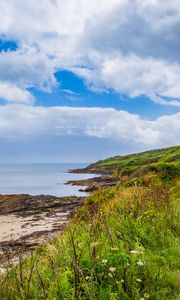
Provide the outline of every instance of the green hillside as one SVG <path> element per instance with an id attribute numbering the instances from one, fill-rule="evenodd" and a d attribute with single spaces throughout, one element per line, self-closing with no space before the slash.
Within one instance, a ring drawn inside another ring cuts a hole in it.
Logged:
<path id="1" fill-rule="evenodd" d="M 16 267 L 0 277 L 0 299 L 7 300 L 24 300 L 29 299 L 36 300 L 43 299 L 54 300 L 58 299 L 121 300 L 179 300 L 180 290 L 180 209 L 179 202 L 180 198 L 179 163 L 180 147 L 172 147 L 166 149 L 150 151 L 138 154 L 112 158 L 102 161 L 90 166 L 90 168 L 100 168 L 110 166 L 113 176 L 119 176 L 119 183 L 114 187 L 100 190 L 87 197 L 81 207 L 63 232 L 50 244 L 38 248 L 34 254 L 20 263 Z M 132 176 L 137 169 L 126 175 L 121 171 L 130 167 L 140 167 L 142 171 L 136 176 Z M 146 171 L 142 172 L 143 167 L 146 167 Z"/>
<path id="2" fill-rule="evenodd" d="M 97 166 L 109 166 L 107 165 L 115 166 L 119 165 L 124 166 L 142 166 L 150 163 L 161 162 L 172 162 L 180 160 L 180 146 L 175 146 L 173 147 L 165 148 L 161 149 L 153 150 L 140 153 L 131 154 L 129 155 L 112 157 L 97 163 Z"/>
<path id="3" fill-rule="evenodd" d="M 143 167 L 150 164 L 157 163 L 163 163 L 161 162 L 179 164 L 180 160 L 180 146 L 175 146 L 171 147 L 161 149 L 153 150 L 152 150 L 144 152 L 131 154 L 122 156 L 111 157 L 107 159 L 99 161 L 90 165 L 86 168 L 84 170 L 87 172 L 93 173 L 112 174 L 118 168 L 121 170 L 125 168 L 134 171 Z M 83 172 L 83 168 L 82 171 Z"/>

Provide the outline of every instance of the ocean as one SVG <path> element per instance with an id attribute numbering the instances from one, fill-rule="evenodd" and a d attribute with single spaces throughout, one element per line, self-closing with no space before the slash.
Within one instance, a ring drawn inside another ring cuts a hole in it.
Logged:
<path id="1" fill-rule="evenodd" d="M 86 167 L 87 164 L 75 164 L 49 163 L 42 164 L 0 164 L 0 194 L 23 194 L 38 195 L 45 194 L 43 195 L 65 196 L 69 196 L 73 195 L 78 196 L 83 196 L 86 194 L 79 191 L 80 187 L 78 186 L 65 185 L 65 181 L 66 182 L 70 180 L 75 180 L 91 178 L 95 176 L 91 174 L 76 174 L 68 173 L 68 169 L 73 169 Z"/>

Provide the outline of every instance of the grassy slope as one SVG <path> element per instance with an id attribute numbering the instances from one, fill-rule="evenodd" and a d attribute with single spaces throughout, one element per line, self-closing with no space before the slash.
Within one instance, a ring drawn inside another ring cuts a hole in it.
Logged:
<path id="1" fill-rule="evenodd" d="M 118 299 L 131 300 L 149 299 L 154 300 L 179 299 L 179 292 L 180 270 L 179 206 L 180 189 L 179 178 L 177 171 L 179 167 L 165 163 L 158 163 L 145 174 L 133 179 L 126 178 L 120 184 L 115 187 L 99 191 L 89 196 L 82 207 L 64 232 L 60 233 L 59 237 L 50 245 L 38 249 L 35 254 L 3 277 L 1 279 L 0 299 L 6 300 L 33 299 L 92 299 L 108 300 Z M 172 155 L 166 152 L 166 156 L 170 157 Z"/>
<path id="2" fill-rule="evenodd" d="M 117 165 L 128 166 L 145 165 L 150 163 L 159 162 L 168 162 L 180 160 L 180 146 L 173 146 L 175 147 L 171 147 L 162 149 L 148 151 L 140 153 L 133 154 L 122 156 L 118 156 L 110 158 L 107 159 L 96 165 L 106 166 L 104 165 Z"/>
<path id="3" fill-rule="evenodd" d="M 121 168 L 121 169 L 125 168 L 129 168 L 131 170 L 136 170 L 140 168 L 149 164 L 156 163 L 164 162 L 169 163 L 174 162 L 179 162 L 180 160 L 180 146 L 173 146 L 175 147 L 171 147 L 162 149 L 148 151 L 140 153 L 131 154 L 129 155 L 112 157 L 98 162 L 87 167 L 91 170 L 91 169 L 95 172 L 99 172 L 100 169 L 102 173 L 103 172 L 110 171 L 110 174 L 111 173 L 117 169 L 117 167 Z"/>

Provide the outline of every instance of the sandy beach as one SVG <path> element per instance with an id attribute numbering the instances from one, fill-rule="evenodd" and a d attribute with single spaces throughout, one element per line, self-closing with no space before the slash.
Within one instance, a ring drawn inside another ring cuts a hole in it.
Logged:
<path id="1" fill-rule="evenodd" d="M 17 258 L 23 246 L 24 253 L 30 252 L 36 246 L 43 243 L 46 243 L 55 237 L 55 236 L 66 224 L 71 215 L 73 214 L 82 203 L 83 197 L 62 197 L 48 196 L 42 195 L 38 196 L 22 195 L 0 195 L 0 266 L 4 265 L 4 259 L 9 258 L 13 260 Z"/>

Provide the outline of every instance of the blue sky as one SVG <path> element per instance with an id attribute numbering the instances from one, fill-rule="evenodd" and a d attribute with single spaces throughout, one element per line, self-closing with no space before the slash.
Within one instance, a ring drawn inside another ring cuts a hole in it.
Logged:
<path id="1" fill-rule="evenodd" d="M 5 51 L 13 51 L 17 50 L 18 46 L 16 42 L 14 41 L 6 41 L 5 37 L 4 36 L 4 40 L 2 36 L 2 40 L 0 40 L 0 52 Z"/>
<path id="2" fill-rule="evenodd" d="M 112 107 L 118 110 L 125 110 L 132 113 L 139 114 L 143 117 L 153 120 L 160 116 L 165 114 L 168 115 L 175 113 L 179 111 L 179 107 L 170 107 L 159 105 L 154 103 L 144 95 L 144 96 L 137 97 L 132 100 L 128 96 L 128 94 L 123 94 L 115 92 L 112 90 L 107 90 L 103 92 L 94 92 L 88 89 L 86 84 L 83 79 L 68 71 L 59 71 L 54 74 L 58 82 L 58 87 L 54 89 L 52 94 L 44 93 L 35 89 L 30 90 L 35 97 L 37 105 L 53 106 L 59 105 L 63 106 L 80 107 L 101 107 L 105 108 Z"/>
<path id="3" fill-rule="evenodd" d="M 110 156 L 179 144 L 180 109 L 180 45 L 179 41 L 180 21 L 180 10 L 178 1 L 156 0 L 135 1 L 125 0 L 106 0 L 100 3 L 96 0 L 89 2 L 85 0 L 68 0 L 54 1 L 46 0 L 42 3 L 34 0 L 24 3 L 19 0 L 9 1 L 1 0 L 0 7 L 1 26 L 0 34 L 0 162 L 89 162 Z"/>

